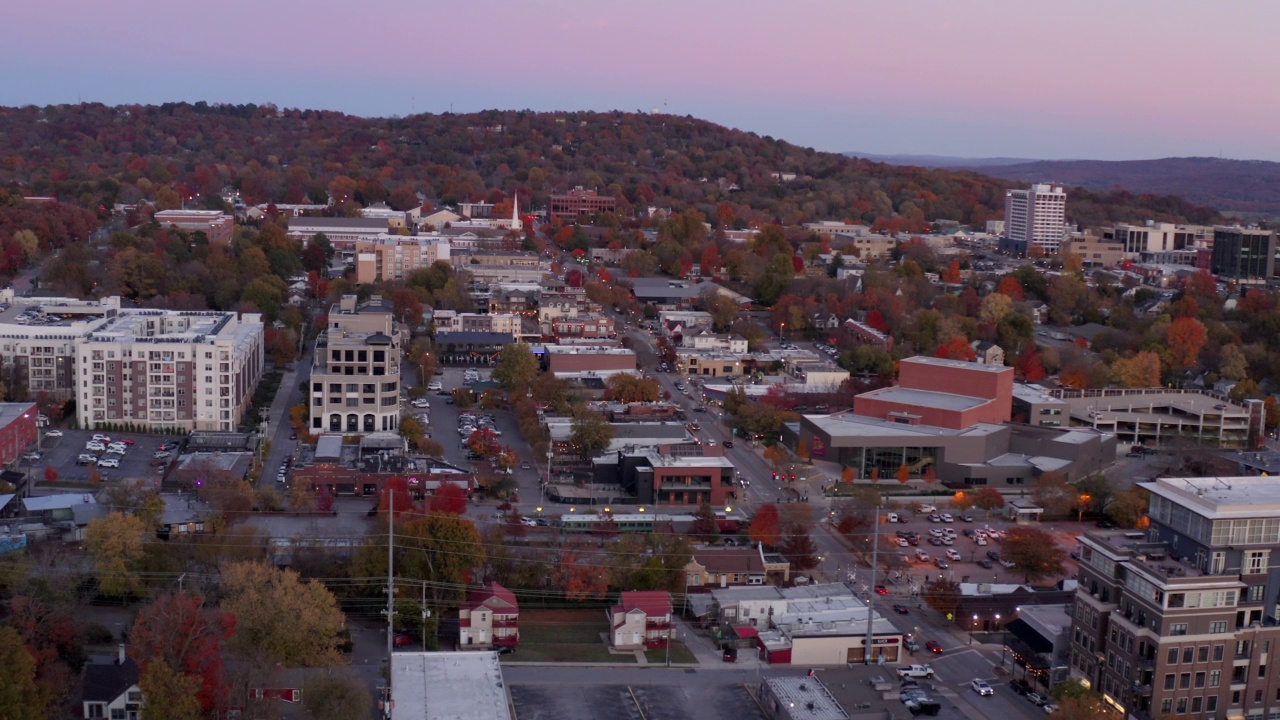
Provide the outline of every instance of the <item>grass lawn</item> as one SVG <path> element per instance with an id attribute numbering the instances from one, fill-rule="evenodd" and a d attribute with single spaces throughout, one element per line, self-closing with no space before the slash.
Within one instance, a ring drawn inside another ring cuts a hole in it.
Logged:
<path id="1" fill-rule="evenodd" d="M 698 660 L 685 644 L 677 640 L 672 640 L 670 644 L 670 661 L 674 664 L 698 664 Z M 667 658 L 667 649 L 658 648 L 644 651 L 648 662 L 652 665 L 664 665 Z"/>
<path id="2" fill-rule="evenodd" d="M 571 662 L 634 663 L 636 658 L 632 654 L 614 655 L 609 652 L 602 636 L 609 629 L 603 610 L 528 610 L 520 614 L 520 646 L 516 653 L 500 657 L 508 662 Z"/>

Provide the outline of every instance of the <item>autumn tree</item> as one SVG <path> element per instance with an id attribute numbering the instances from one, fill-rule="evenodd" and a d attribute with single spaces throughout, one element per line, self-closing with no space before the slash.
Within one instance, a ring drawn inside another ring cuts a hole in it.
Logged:
<path id="1" fill-rule="evenodd" d="M 1009 531 L 1002 543 L 1002 556 L 1013 563 L 1013 569 L 1022 574 L 1026 582 L 1031 583 L 1047 577 L 1056 577 L 1061 575 L 1064 567 L 1065 553 L 1058 546 L 1053 534 L 1036 528 L 1016 527 Z"/>
<path id="2" fill-rule="evenodd" d="M 44 479 L 48 482 L 54 482 L 58 479 L 59 475 L 56 469 L 51 464 L 44 469 Z"/>
<path id="3" fill-rule="evenodd" d="M 764 459 L 768 460 L 776 471 L 781 461 L 785 458 L 785 452 L 779 445 L 775 444 L 766 448 L 763 453 Z"/>
<path id="4" fill-rule="evenodd" d="M 1030 344 L 1018 355 L 1014 362 L 1014 367 L 1017 372 L 1026 382 L 1037 383 L 1049 375 L 1045 370 L 1039 349 L 1035 344 Z"/>
<path id="5" fill-rule="evenodd" d="M 910 469 L 906 463 L 902 463 L 896 472 L 896 478 L 900 483 L 905 485 L 909 482 L 911 473 L 910 474 Z"/>
<path id="6" fill-rule="evenodd" d="M 197 694 L 201 687 L 201 677 L 177 671 L 162 658 L 157 658 L 143 669 L 139 683 L 145 698 L 141 711 L 141 720 L 199 720 L 203 715 L 201 704 Z"/>
<path id="7" fill-rule="evenodd" d="M 855 481 L 856 472 L 852 466 L 844 466 L 841 472 L 841 482 L 848 483 Z"/>
<path id="8" fill-rule="evenodd" d="M 976 352 L 970 344 L 967 338 L 961 335 L 952 336 L 946 343 L 940 344 L 934 355 L 939 358 L 967 361 L 972 362 L 976 357 Z"/>
<path id="9" fill-rule="evenodd" d="M 459 483 L 442 482 L 430 501 L 428 508 L 428 512 L 456 515 L 463 515 L 467 508 L 467 493 Z"/>
<path id="10" fill-rule="evenodd" d="M 700 505 L 696 514 L 689 534 L 693 538 L 703 542 L 709 542 L 718 537 L 720 531 L 718 521 L 710 504 L 705 502 Z"/>
<path id="11" fill-rule="evenodd" d="M 660 399 L 662 390 L 659 384 L 656 380 L 641 377 L 627 373 L 618 373 L 611 376 L 606 382 L 604 399 L 627 403 L 640 402 L 655 402 Z"/>
<path id="12" fill-rule="evenodd" d="M 583 409 L 575 414 L 572 425 L 571 442 L 582 458 L 594 458 L 608 448 L 614 437 L 614 428 L 601 414 L 590 410 Z"/>
<path id="13" fill-rule="evenodd" d="M 988 487 L 983 487 L 973 492 L 972 497 L 974 507 L 984 510 L 989 516 L 991 511 L 1002 509 L 1006 504 L 1006 499 L 999 491 L 994 488 Z"/>
<path id="14" fill-rule="evenodd" d="M 223 594 L 221 608 L 236 618 L 236 630 L 232 643 L 261 666 L 267 663 L 278 663 L 298 667 L 316 667 L 337 664 L 341 658 L 338 646 L 345 619 L 333 594 L 320 582 L 313 580 L 304 583 L 296 571 L 277 568 L 265 562 L 234 562 L 226 565 L 221 574 Z"/>
<path id="15" fill-rule="evenodd" d="M 983 297 L 979 314 L 979 321 L 984 324 L 996 325 L 1013 310 L 1013 299 L 1008 295 L 998 292 Z"/>
<path id="16" fill-rule="evenodd" d="M 502 452 L 502 446 L 494 432 L 487 428 L 481 428 L 472 432 L 466 443 L 469 450 L 485 459 L 492 459 Z"/>
<path id="17" fill-rule="evenodd" d="M 554 585 L 562 590 L 568 600 L 575 601 L 603 599 L 608 590 L 608 576 L 604 569 L 590 558 L 583 549 L 571 544 L 564 547 L 552 576 Z"/>
<path id="18" fill-rule="evenodd" d="M 1115 494 L 1105 508 L 1105 513 L 1118 526 L 1124 528 L 1138 528 L 1146 516 L 1149 505 L 1148 492 L 1142 488 L 1134 487 Z"/>
<path id="19" fill-rule="evenodd" d="M 107 516 L 91 521 L 86 528 L 86 549 L 100 592 L 106 596 L 123 597 L 137 594 L 141 590 L 140 566 L 145 554 L 143 540 L 146 529 L 143 521 L 136 516 L 118 512 L 111 512 Z"/>
<path id="20" fill-rule="evenodd" d="M 922 596 L 927 604 L 937 612 L 945 615 L 954 613 L 958 608 L 962 598 L 960 584 L 954 581 L 940 578 L 935 578 L 925 583 L 922 589 Z"/>
<path id="21" fill-rule="evenodd" d="M 777 506 L 771 503 L 766 503 L 757 510 L 749 526 L 748 535 L 751 541 L 770 547 L 775 546 L 781 539 L 779 524 L 779 512 Z"/>
<path id="22" fill-rule="evenodd" d="M 1114 383 L 1122 387 L 1131 388 L 1161 387 L 1161 364 L 1159 355 L 1154 352 L 1144 351 L 1135 354 L 1132 358 L 1117 358 L 1111 365 L 1111 378 Z"/>
<path id="23" fill-rule="evenodd" d="M 203 597 L 179 591 L 162 595 L 141 609 L 130 631 L 129 654 L 145 672 L 155 663 L 163 663 L 167 668 L 197 680 L 198 708 L 208 711 L 219 707 L 229 689 L 225 677 L 223 661 L 223 646 L 235 633 L 237 619 L 229 613 L 206 605 Z"/>
<path id="24" fill-rule="evenodd" d="M 47 712 L 48 700 L 36 682 L 36 663 L 24 645 L 18 633 L 10 627 L 0 627 L 0 668 L 5 668 L 0 674 L 0 716 L 7 720 L 44 720 L 49 716 Z"/>
<path id="25" fill-rule="evenodd" d="M 373 707 L 372 698 L 366 685 L 362 679 L 349 670 L 330 671 L 323 674 L 309 674 L 302 684 L 302 705 L 312 720 L 344 720 L 368 717 Z"/>
<path id="26" fill-rule="evenodd" d="M 818 564 L 817 547 L 813 540 L 809 531 L 796 525 L 789 525 L 783 529 L 783 538 L 779 550 L 789 562 L 793 572 L 802 573 L 815 568 Z"/>
<path id="27" fill-rule="evenodd" d="M 521 343 L 513 343 L 504 346 L 499 361 L 494 367 L 492 373 L 492 378 L 503 390 L 513 394 L 525 391 L 533 382 L 539 372 L 538 362 L 527 344 Z"/>
<path id="28" fill-rule="evenodd" d="M 1024 288 L 1020 280 L 1012 275 L 1007 275 L 1001 279 L 997 289 L 997 292 L 1008 297 L 1014 301 L 1022 301 L 1025 297 Z"/>
<path id="29" fill-rule="evenodd" d="M 1203 323 L 1192 317 L 1180 317 L 1173 321 L 1169 327 L 1167 336 L 1170 364 L 1175 368 L 1185 369 L 1198 367 L 1199 362 L 1199 356 L 1207 341 L 1207 331 Z"/>

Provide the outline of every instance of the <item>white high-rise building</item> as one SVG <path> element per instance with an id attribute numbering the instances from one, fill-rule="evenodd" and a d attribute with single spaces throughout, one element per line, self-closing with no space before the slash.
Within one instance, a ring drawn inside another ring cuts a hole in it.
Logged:
<path id="1" fill-rule="evenodd" d="M 1057 254 L 1064 236 L 1066 192 L 1062 187 L 1049 184 L 1035 184 L 1029 189 L 1015 189 L 1006 191 L 1005 237 L 1019 244 L 1029 253 L 1036 247 L 1045 254 Z"/>

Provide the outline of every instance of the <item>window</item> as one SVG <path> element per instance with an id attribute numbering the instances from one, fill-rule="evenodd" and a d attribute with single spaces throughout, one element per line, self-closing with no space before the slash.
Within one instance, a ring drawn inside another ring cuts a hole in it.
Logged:
<path id="1" fill-rule="evenodd" d="M 1202 710 L 1202 705 L 1203 697 L 1196 697 L 1192 698 L 1191 707 L 1191 714 L 1199 714 Z"/>
<path id="2" fill-rule="evenodd" d="M 1224 654 L 1224 645 L 1219 644 L 1214 646 L 1213 651 L 1213 660 L 1216 662 L 1223 660 Z M 1226 632 L 1225 623 L 1215 623 L 1222 625 L 1222 630 L 1217 632 Z"/>
<path id="3" fill-rule="evenodd" d="M 1169 714 L 1172 710 L 1172 699 L 1164 699 L 1161 705 L 1161 709 L 1162 713 Z"/>
<path id="4" fill-rule="evenodd" d="M 1198 650 L 1198 662 L 1207 662 L 1209 658 L 1209 646 L 1200 646 Z"/>
<path id="5" fill-rule="evenodd" d="M 1178 660 L 1178 648 L 1174 647 L 1169 649 L 1167 657 L 1167 664 L 1177 664 Z"/>
<path id="6" fill-rule="evenodd" d="M 1185 714 L 1187 710 L 1188 698 L 1183 697 L 1177 700 L 1177 707 L 1176 712 L 1179 714 Z"/>
<path id="7" fill-rule="evenodd" d="M 1175 686 L 1175 674 L 1170 673 L 1165 675 L 1164 684 L 1164 690 L 1173 690 Z"/>
<path id="8" fill-rule="evenodd" d="M 1197 689 L 1205 687 L 1206 679 L 1206 673 L 1202 671 L 1195 673 L 1195 686 Z"/>
<path id="9" fill-rule="evenodd" d="M 1220 686 L 1221 672 L 1222 671 L 1216 670 L 1209 672 L 1209 687 L 1215 688 Z"/>
<path id="10" fill-rule="evenodd" d="M 1183 648 L 1182 663 L 1192 663 L 1194 659 L 1194 646 L 1188 646 Z"/>
<path id="11" fill-rule="evenodd" d="M 1245 552 L 1245 559 L 1244 566 L 1246 574 L 1260 574 L 1266 572 L 1268 561 L 1268 551 L 1264 550 L 1254 550 Z"/>
<path id="12" fill-rule="evenodd" d="M 1249 602 L 1260 602 L 1264 600 L 1266 587 L 1265 585 L 1255 585 L 1247 588 L 1246 593 L 1246 600 Z"/>
<path id="13" fill-rule="evenodd" d="M 1210 622 L 1210 633 L 1215 634 L 1227 633 L 1227 622 L 1223 621 Z M 1215 646 L 1215 660 L 1221 660 L 1221 654 L 1222 646 L 1220 645 Z"/>
<path id="14" fill-rule="evenodd" d="M 1215 695 L 1211 695 L 1206 698 L 1206 702 L 1205 713 L 1212 713 L 1216 711 L 1217 707 L 1217 703 L 1218 697 Z"/>
<path id="15" fill-rule="evenodd" d="M 92 703 L 87 706 L 87 718 L 106 718 L 105 704 L 103 703 Z"/>
<path id="16" fill-rule="evenodd" d="M 1191 682 L 1191 673 L 1182 673 L 1179 678 L 1179 689 L 1189 689 Z"/>
<path id="17" fill-rule="evenodd" d="M 1185 623 L 1175 623 L 1170 626 L 1170 635 L 1175 636 L 1185 636 L 1187 633 L 1188 625 Z"/>

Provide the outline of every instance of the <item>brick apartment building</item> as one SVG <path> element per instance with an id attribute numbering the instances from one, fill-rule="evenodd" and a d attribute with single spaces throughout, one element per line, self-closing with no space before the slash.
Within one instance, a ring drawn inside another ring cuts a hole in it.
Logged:
<path id="1" fill-rule="evenodd" d="M 1206 718 L 1269 718 L 1280 714 L 1280 675 L 1269 659 L 1272 644 L 1280 648 L 1280 626 L 1277 621 L 1280 580 L 1271 555 L 1280 549 L 1280 486 L 1270 477 L 1229 477 L 1221 478 L 1163 478 L 1139 484 L 1151 493 L 1148 531 L 1095 531 L 1084 534 L 1069 656 L 1071 672 L 1128 715 L 1142 720 L 1179 716 Z"/>
<path id="2" fill-rule="evenodd" d="M 392 235 L 380 235 L 372 238 L 355 241 L 355 255 L 356 281 L 363 284 L 379 281 L 402 281 L 416 270 L 429 267 L 438 261 L 449 262 L 451 248 L 448 240 L 441 237 L 411 237 Z"/>
<path id="3" fill-rule="evenodd" d="M 200 311 L 130 310 L 111 317 L 80 338 L 76 345 L 76 370 L 82 385 L 77 390 L 77 421 L 80 427 L 89 429 L 128 424 L 150 430 L 233 430 L 238 426 L 264 370 L 264 325 L 260 314 Z"/>
<path id="4" fill-rule="evenodd" d="M 635 352 L 625 348 L 596 346 L 580 346 L 550 345 L 545 348 L 548 370 L 554 374 L 596 373 L 608 375 L 618 372 L 634 372 L 638 366 Z"/>
<path id="5" fill-rule="evenodd" d="M 154 213 L 154 220 L 163 227 L 173 226 L 192 232 L 204 232 L 210 244 L 230 245 L 233 239 L 234 217 L 221 211 L 213 210 L 165 210 Z"/>
<path id="6" fill-rule="evenodd" d="M 25 451 L 36 446 L 39 430 L 37 426 L 38 410 L 34 403 L 0 403 L 0 465 L 8 465 L 18 460 Z"/>
<path id="7" fill-rule="evenodd" d="M 613 212 L 616 208 L 616 200 L 612 197 L 598 195 L 595 190 L 586 190 L 579 186 L 562 195 L 551 195 L 548 200 L 548 213 L 550 218 L 555 219 L 575 220 L 584 215 L 595 215 L 605 212 Z"/>

